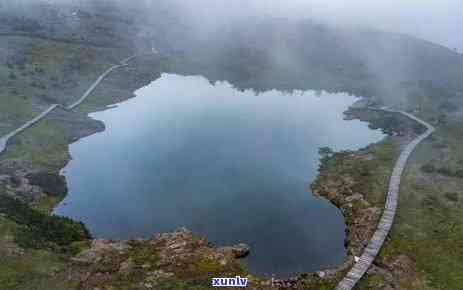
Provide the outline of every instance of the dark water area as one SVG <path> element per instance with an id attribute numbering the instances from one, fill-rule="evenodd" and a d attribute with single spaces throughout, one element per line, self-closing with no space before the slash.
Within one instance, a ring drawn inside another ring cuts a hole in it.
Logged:
<path id="1" fill-rule="evenodd" d="M 253 91 L 238 91 L 226 82 L 211 83 L 201 76 L 183 76 L 164 74 L 161 78 L 136 92 L 137 97 L 121 103 L 117 107 L 90 115 L 106 124 L 106 130 L 72 144 L 70 148 L 73 159 L 63 170 L 69 184 L 69 193 L 65 200 L 55 209 L 55 213 L 83 221 L 95 237 L 125 239 L 143 237 L 185 226 L 204 236 L 217 245 L 230 245 L 242 242 L 251 245 L 251 255 L 244 260 L 252 273 L 282 276 L 334 267 L 342 262 L 346 253 L 343 245 L 345 226 L 341 212 L 326 200 L 314 197 L 308 188 L 316 176 L 319 163 L 318 147 L 329 146 L 335 150 L 358 149 L 383 138 L 383 133 L 368 129 L 367 124 L 357 120 L 343 121 L 343 113 L 357 98 L 344 94 L 316 93 L 312 91 L 291 93 L 270 91 L 256 95 Z"/>

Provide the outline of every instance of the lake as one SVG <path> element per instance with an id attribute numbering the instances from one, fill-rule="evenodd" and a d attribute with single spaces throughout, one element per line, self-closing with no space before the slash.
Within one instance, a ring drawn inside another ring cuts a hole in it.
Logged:
<path id="1" fill-rule="evenodd" d="M 343 262 L 346 252 L 344 246 L 345 226 L 342 214 L 331 202 L 312 196 L 310 185 L 316 176 L 319 163 L 318 148 L 327 146 L 337 150 L 362 148 L 385 137 L 380 131 L 369 129 L 366 123 L 355 120 L 343 120 L 343 112 L 358 99 L 345 93 L 269 91 L 257 94 L 253 90 L 239 91 L 226 82 L 211 83 L 203 77 L 163 74 L 161 78 L 136 91 L 136 96 L 108 110 L 91 114 L 93 118 L 103 121 L 107 127 L 105 131 L 80 140 L 69 147 L 73 160 L 62 170 L 68 181 L 69 193 L 63 202 L 55 208 L 55 213 L 83 221 L 95 237 L 124 239 L 144 237 L 185 226 L 217 245 L 230 245 L 242 242 L 251 245 L 251 255 L 244 260 L 252 274 L 285 276 L 293 274 L 331 268 Z"/>

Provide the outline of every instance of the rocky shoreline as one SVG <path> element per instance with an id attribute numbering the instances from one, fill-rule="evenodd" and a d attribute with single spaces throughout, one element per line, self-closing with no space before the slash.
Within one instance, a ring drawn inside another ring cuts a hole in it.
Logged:
<path id="1" fill-rule="evenodd" d="M 268 279 L 260 280 L 260 286 L 284 289 L 298 289 L 312 285 L 332 285 L 350 268 L 365 246 L 373 233 L 381 213 L 382 203 L 373 203 L 366 198 L 366 192 L 359 192 L 356 188 L 361 181 L 357 180 L 358 175 L 332 173 L 330 167 L 326 165 L 331 160 L 337 160 L 341 164 L 352 162 L 368 163 L 376 158 L 374 150 L 372 151 L 370 147 L 358 151 L 333 153 L 322 158 L 319 175 L 311 187 L 313 193 L 330 201 L 342 211 L 346 221 L 346 239 L 345 244 L 348 256 L 344 263 L 335 269 L 319 271 L 315 273 L 308 273 L 287 279 Z M 46 194 L 63 198 L 67 191 L 66 183 L 64 177 L 58 174 L 59 170 L 52 172 L 42 169 L 30 170 L 31 166 L 23 163 L 18 163 L 13 160 L 5 160 L 0 165 L 0 185 L 7 189 L 7 193 L 28 203 L 40 200 Z M 71 143 L 81 138 L 104 130 L 104 125 L 100 122 L 91 119 L 80 113 L 73 113 L 57 111 L 52 113 L 49 118 L 53 120 L 63 120 L 71 124 L 71 132 L 67 142 Z M 73 263 L 94 252 L 99 253 L 99 249 L 111 248 L 115 245 L 122 246 L 130 242 L 118 241 L 94 240 L 90 248 L 84 251 L 73 258 Z M 227 257 L 239 258 L 249 253 L 249 249 L 245 244 L 238 247 L 218 248 L 218 253 L 228 252 Z M 174 237 L 184 237 L 193 235 L 188 230 L 183 229 L 174 233 Z M 354 118 L 366 119 L 363 115 L 350 112 L 347 116 Z M 406 134 L 402 132 L 396 139 L 404 139 Z M 150 244 L 150 241 L 139 242 L 143 244 Z M 69 113 L 74 117 L 69 120 Z M 70 157 L 68 152 L 67 162 Z M 138 82 L 143 83 L 148 80 Z"/>
<path id="2" fill-rule="evenodd" d="M 174 284 L 181 280 L 186 281 L 193 279 L 201 279 L 201 281 L 191 281 L 191 284 L 200 284 L 206 286 L 210 286 L 209 275 L 227 275 L 231 277 L 246 274 L 237 259 L 246 256 L 249 252 L 249 247 L 243 243 L 235 246 L 214 248 L 205 238 L 198 237 L 186 228 L 181 228 L 173 232 L 158 234 L 147 240 L 116 241 L 101 239 L 92 240 L 90 247 L 82 251 L 72 258 L 68 271 L 68 279 L 76 281 L 81 285 L 81 289 L 106 289 L 117 286 L 132 287 L 138 289 L 161 289 L 170 284 Z"/>
<path id="3" fill-rule="evenodd" d="M 398 117 L 387 113 L 369 111 L 366 107 L 369 101 L 362 100 L 358 106 L 354 105 L 346 113 L 346 119 L 358 119 L 369 122 L 372 129 L 380 129 L 389 135 L 381 142 L 356 151 L 328 152 L 322 153 L 319 174 L 311 186 L 313 194 L 329 201 L 341 210 L 346 223 L 346 232 L 345 245 L 347 252 L 347 257 L 343 264 L 333 269 L 325 270 L 304 274 L 286 280 L 274 280 L 274 285 L 282 289 L 316 289 L 314 285 L 330 285 L 332 289 L 358 259 L 374 232 L 382 213 L 387 185 L 394 162 L 404 146 L 424 129 L 404 119 L 399 127 L 384 126 L 384 119 L 391 120 Z M 411 267 L 412 263 L 407 257 L 400 256 L 387 259 L 382 261 L 382 265 L 375 265 L 368 271 L 372 274 L 378 273 L 387 278 L 383 286 L 395 284 L 394 274 L 401 275 L 403 270 Z M 372 188 L 369 183 L 377 183 L 376 187 Z"/>

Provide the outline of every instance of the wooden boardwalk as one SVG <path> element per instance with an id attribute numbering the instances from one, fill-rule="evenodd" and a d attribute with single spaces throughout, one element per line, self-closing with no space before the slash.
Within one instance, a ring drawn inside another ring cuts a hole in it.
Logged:
<path id="1" fill-rule="evenodd" d="M 335 289 L 338 290 L 349 290 L 353 289 L 357 282 L 361 279 L 373 262 L 380 250 L 393 224 L 398 202 L 399 188 L 402 174 L 406 166 L 406 164 L 411 154 L 417 146 L 420 143 L 434 132 L 434 127 L 422 120 L 406 112 L 383 109 L 386 111 L 400 113 L 412 119 L 425 126 L 428 129 L 422 134 L 409 143 L 401 153 L 396 163 L 390 178 L 389 187 L 385 207 L 382 216 L 375 232 L 360 258 Z"/>
<path id="2" fill-rule="evenodd" d="M 6 135 L 0 137 L 0 155 L 5 151 L 8 141 L 12 138 L 26 129 L 30 127 L 44 118 L 53 110 L 60 105 L 56 104 L 52 104 L 49 108 L 38 115 L 18 128 L 11 132 Z M 91 93 L 99 84 L 105 77 L 115 69 L 123 66 L 127 66 L 127 62 L 136 56 L 132 56 L 122 61 L 121 60 L 121 64 L 113 66 L 103 73 L 77 101 L 71 105 L 66 107 L 67 110 L 71 110 L 80 105 Z"/>
<path id="3" fill-rule="evenodd" d="M 71 110 L 75 108 L 85 101 L 85 100 L 95 89 L 101 82 L 103 80 L 114 70 L 120 67 L 127 66 L 127 63 L 120 63 L 122 64 L 112 66 L 101 75 L 98 78 L 77 101 L 70 105 L 66 107 L 67 110 Z"/>
<path id="4" fill-rule="evenodd" d="M 7 144 L 10 139 L 25 130 L 30 127 L 44 118 L 52 111 L 58 106 L 58 104 L 54 104 L 44 111 L 18 128 L 4 136 L 0 137 L 0 155 L 6 148 Z"/>
<path id="5" fill-rule="evenodd" d="M 114 70 L 121 67 L 128 66 L 128 62 L 137 57 L 141 55 L 136 54 L 131 56 L 130 56 L 120 61 L 120 64 L 112 66 L 101 75 L 97 78 L 97 79 L 89 88 L 77 101 L 70 105 L 65 108 L 68 110 L 72 110 L 78 106 L 83 102 L 86 100 L 86 99 L 105 78 Z M 158 52 L 152 48 L 153 52 L 149 54 L 157 54 Z"/>
<path id="6" fill-rule="evenodd" d="M 0 136 L 0 154 L 2 154 L 5 150 L 9 140 L 18 134 L 30 127 L 44 118 L 52 111 L 60 105 L 58 104 L 53 104 L 46 110 L 42 112 L 38 115 L 24 124 L 20 127 L 9 133 L 3 136 Z M 112 66 L 101 75 L 98 78 L 77 101 L 70 105 L 64 108 L 71 110 L 75 108 L 80 105 L 107 76 L 114 70 L 120 67 L 127 66 L 129 61 L 130 61 L 139 55 L 133 55 L 129 57 L 120 61 L 120 64 Z M 153 54 L 158 52 L 153 51 Z"/>

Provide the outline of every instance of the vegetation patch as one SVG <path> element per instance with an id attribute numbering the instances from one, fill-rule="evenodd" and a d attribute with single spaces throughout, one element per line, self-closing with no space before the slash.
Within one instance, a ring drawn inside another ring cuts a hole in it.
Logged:
<path id="1" fill-rule="evenodd" d="M 372 110 L 361 108 L 352 108 L 345 114 L 352 118 L 356 118 L 368 122 L 371 129 L 381 129 L 385 134 L 392 135 L 396 134 L 399 135 L 419 135 L 425 132 L 426 128 L 422 125 L 399 113 L 395 113 L 379 110 Z"/>
<path id="2" fill-rule="evenodd" d="M 452 177 L 456 177 L 463 178 L 463 169 L 451 170 L 450 168 L 444 167 L 437 167 L 432 164 L 432 163 L 428 163 L 421 166 L 421 170 L 429 174 L 437 173 L 445 176 Z"/>
<path id="3" fill-rule="evenodd" d="M 56 250 L 65 250 L 67 246 L 71 245 L 73 242 L 86 240 L 91 238 L 90 234 L 83 224 L 64 217 L 52 216 L 33 210 L 27 205 L 11 197 L 4 195 L 0 195 L 0 212 L 9 219 L 15 222 L 18 226 L 15 236 L 15 240 L 19 246 L 26 248 L 33 248 L 37 249 L 44 248 L 48 248 Z"/>
<path id="4" fill-rule="evenodd" d="M 387 241 L 381 252 L 378 263 L 388 265 L 394 257 L 405 256 L 410 258 L 411 264 L 415 271 L 407 273 L 395 273 L 395 279 L 401 282 L 401 289 L 463 289 L 463 242 L 463 224 L 462 193 L 463 182 L 460 177 L 444 174 L 436 170 L 427 170 L 431 168 L 439 168 L 446 167 L 456 171 L 463 163 L 461 146 L 463 139 L 461 124 L 452 123 L 445 126 L 438 127 L 433 137 L 419 146 L 413 155 L 402 180 L 399 204 L 396 220 L 391 233 L 391 239 Z M 446 158 L 440 158 L 445 151 Z M 392 271 L 394 265 L 389 265 Z"/>
<path id="5" fill-rule="evenodd" d="M 64 196 L 67 192 L 67 186 L 66 181 L 64 176 L 54 173 L 43 171 L 32 173 L 26 175 L 31 185 L 36 185 L 41 187 L 43 191 L 50 195 L 57 196 Z"/>

